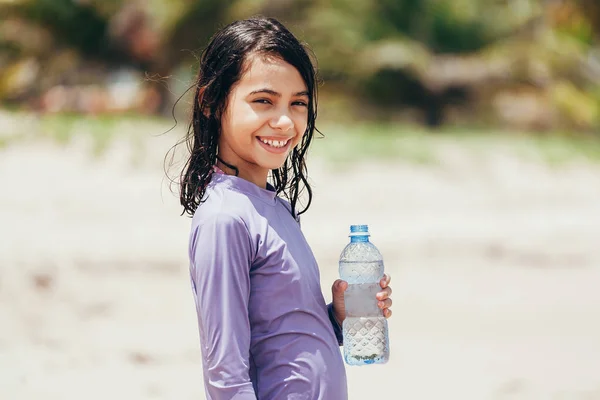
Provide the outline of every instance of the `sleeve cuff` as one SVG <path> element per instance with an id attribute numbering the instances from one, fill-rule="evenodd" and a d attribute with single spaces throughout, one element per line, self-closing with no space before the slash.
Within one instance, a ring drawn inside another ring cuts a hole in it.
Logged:
<path id="1" fill-rule="evenodd" d="M 339 323 L 335 317 L 333 310 L 333 304 L 331 303 L 327 305 L 328 311 L 328 313 L 333 329 L 335 335 L 339 346 L 343 346 L 343 331 L 342 327 Z"/>

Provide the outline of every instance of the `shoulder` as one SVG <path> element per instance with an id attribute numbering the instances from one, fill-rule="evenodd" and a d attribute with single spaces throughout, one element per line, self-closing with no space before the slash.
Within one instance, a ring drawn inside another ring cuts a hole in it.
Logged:
<path id="1" fill-rule="evenodd" d="M 248 225 L 247 221 L 249 220 L 253 209 L 250 202 L 247 197 L 237 192 L 218 187 L 209 187 L 206 192 L 204 200 L 199 206 L 196 211 L 193 218 L 192 226 L 199 226 L 218 221 L 230 225 Z"/>
<path id="2" fill-rule="evenodd" d="M 195 258 L 200 248 L 204 258 L 209 254 L 246 254 L 250 261 L 254 253 L 255 249 L 249 227 L 245 219 L 237 211 L 221 206 L 213 206 L 209 204 L 202 204 L 195 213 L 192 223 L 189 240 L 189 247 L 190 257 Z"/>
<path id="3" fill-rule="evenodd" d="M 224 232 L 237 231 L 249 233 L 247 220 L 243 207 L 231 207 L 226 201 L 219 204 L 209 203 L 207 202 L 199 206 L 193 218 L 192 225 L 193 230 L 213 227 L 215 232 Z"/>
<path id="4" fill-rule="evenodd" d="M 244 242 L 251 242 L 254 236 L 253 231 L 255 231 L 256 211 L 247 197 L 237 192 L 223 188 L 217 187 L 209 188 L 206 193 L 205 201 L 199 205 L 193 217 L 191 228 L 191 238 L 192 242 L 198 241 L 205 243 L 225 240 L 230 241 L 235 241 L 240 240 Z"/>

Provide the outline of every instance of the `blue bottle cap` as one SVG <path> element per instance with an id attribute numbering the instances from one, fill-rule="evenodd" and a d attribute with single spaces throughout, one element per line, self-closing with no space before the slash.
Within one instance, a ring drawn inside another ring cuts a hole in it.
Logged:
<path id="1" fill-rule="evenodd" d="M 368 225 L 351 225 L 350 228 L 350 237 L 355 236 L 370 236 L 368 228 Z"/>

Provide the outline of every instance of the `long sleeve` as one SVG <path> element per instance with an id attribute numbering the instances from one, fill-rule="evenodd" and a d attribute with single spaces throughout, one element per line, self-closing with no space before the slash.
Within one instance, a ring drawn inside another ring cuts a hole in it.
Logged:
<path id="1" fill-rule="evenodd" d="M 196 303 L 202 350 L 205 386 L 207 398 L 213 400 L 227 399 L 248 400 L 255 400 L 256 396 L 249 374 L 250 361 L 249 356 L 251 330 L 248 315 L 248 305 L 250 293 L 250 280 L 249 273 L 252 260 L 252 247 L 248 231 L 244 223 L 237 217 L 221 213 L 211 217 L 196 228 L 192 238 L 191 251 L 192 262 L 191 275 Z"/>
<path id="2" fill-rule="evenodd" d="M 327 305 L 329 318 L 331 322 L 333 329 L 335 335 L 339 346 L 343 346 L 343 330 L 334 315 L 333 308 L 333 303 L 330 303 Z"/>

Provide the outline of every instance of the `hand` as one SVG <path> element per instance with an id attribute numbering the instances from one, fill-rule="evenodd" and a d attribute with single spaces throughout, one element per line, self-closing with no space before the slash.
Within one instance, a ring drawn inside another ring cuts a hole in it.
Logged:
<path id="1" fill-rule="evenodd" d="M 332 298 L 334 315 L 340 325 L 341 325 L 345 318 L 345 311 L 344 294 L 348 286 L 348 282 L 338 279 L 332 284 Z M 393 311 L 389 308 L 392 306 L 392 300 L 391 298 L 392 290 L 389 285 L 391 278 L 388 274 L 384 274 L 384 276 L 380 281 L 381 290 L 376 294 L 376 298 L 378 301 L 378 307 L 382 309 L 382 313 L 385 318 L 391 317 Z"/>
<path id="2" fill-rule="evenodd" d="M 392 300 L 391 298 L 392 290 L 389 284 L 391 280 L 391 276 L 384 274 L 384 277 L 380 281 L 380 285 L 383 291 L 378 292 L 376 296 L 378 300 L 378 306 L 382 311 L 385 318 L 389 318 L 392 314 L 392 310 L 390 308 L 392 305 Z"/>

